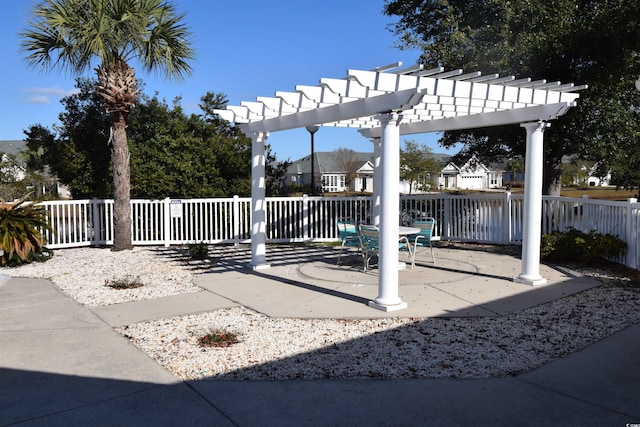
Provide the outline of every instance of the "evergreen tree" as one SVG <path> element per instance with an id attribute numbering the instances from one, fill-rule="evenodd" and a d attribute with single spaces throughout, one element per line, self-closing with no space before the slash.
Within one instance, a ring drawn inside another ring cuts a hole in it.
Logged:
<path id="1" fill-rule="evenodd" d="M 640 150 L 633 149 L 640 139 L 640 94 L 633 86 L 640 73 L 640 0 L 561 0 L 550 2 L 525 0 L 386 0 L 383 13 L 400 18 L 392 28 L 398 36 L 400 48 L 420 48 L 423 53 L 420 61 L 429 66 L 441 65 L 447 67 L 524 77 L 589 85 L 589 89 L 582 92 L 577 105 L 545 131 L 545 193 L 559 195 L 563 156 L 577 154 L 586 159 L 603 161 L 603 166 L 615 171 L 624 169 L 637 185 L 640 181 L 640 169 L 627 170 L 627 165 L 638 165 Z M 467 155 L 475 154 L 484 159 L 496 161 L 524 154 L 524 133 L 518 125 L 493 128 L 446 132 L 441 141 L 446 147 L 463 142 Z"/>

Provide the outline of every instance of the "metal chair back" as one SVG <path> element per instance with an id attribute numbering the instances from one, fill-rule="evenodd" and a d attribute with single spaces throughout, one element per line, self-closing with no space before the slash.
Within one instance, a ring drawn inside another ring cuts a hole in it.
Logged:
<path id="1" fill-rule="evenodd" d="M 420 233 L 409 236 L 409 240 L 414 244 L 414 254 L 418 247 L 430 247 L 431 251 L 432 259 L 435 266 L 435 257 L 433 251 L 433 247 L 431 242 L 436 223 L 434 218 L 430 217 L 423 220 L 417 220 L 412 223 L 412 226 L 420 229 Z"/>
<path id="2" fill-rule="evenodd" d="M 369 266 L 369 262 L 373 256 L 377 256 L 379 249 L 379 232 L 378 227 L 374 226 L 366 225 L 360 225 L 360 236 L 362 244 L 361 249 L 363 254 L 364 260 L 364 271 L 366 271 Z"/>

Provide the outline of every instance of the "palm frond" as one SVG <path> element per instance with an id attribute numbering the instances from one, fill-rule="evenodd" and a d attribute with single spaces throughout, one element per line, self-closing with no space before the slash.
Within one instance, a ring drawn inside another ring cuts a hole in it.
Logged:
<path id="1" fill-rule="evenodd" d="M 190 32 L 183 23 L 184 15 L 177 13 L 173 5 L 163 0 L 44 0 L 36 5 L 27 30 L 21 33 L 21 50 L 26 53 L 26 59 L 32 66 L 49 69 L 55 67 L 65 68 L 76 74 L 92 68 L 92 60 L 104 65 L 118 60 L 127 62 L 136 58 L 148 71 L 161 70 L 170 78 L 181 78 L 191 72 L 190 62 L 195 56 L 190 40 Z"/>
<path id="2" fill-rule="evenodd" d="M 0 259 L 0 264 L 4 265 L 16 256 L 23 262 L 27 261 L 33 254 L 42 252 L 43 247 L 45 243 L 42 231 L 51 229 L 48 222 L 46 212 L 43 207 L 32 204 L 26 204 L 26 196 L 14 203 L 0 202 L 0 249 L 4 250 L 4 255 Z"/>

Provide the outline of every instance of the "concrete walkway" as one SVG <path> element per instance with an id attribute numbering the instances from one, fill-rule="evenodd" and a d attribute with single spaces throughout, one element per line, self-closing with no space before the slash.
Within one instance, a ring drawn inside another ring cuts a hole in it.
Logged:
<path id="1" fill-rule="evenodd" d="M 407 310 L 390 314 L 367 307 L 365 303 L 376 295 L 376 272 L 360 273 L 355 264 L 336 267 L 335 252 L 318 251 L 312 258 L 297 251 L 284 251 L 273 257 L 272 268 L 256 273 L 242 268 L 244 259 L 224 260 L 212 266 L 197 279 L 204 292 L 90 309 L 77 304 L 47 280 L 12 278 L 0 288 L 0 425 L 210 425 L 273 426 L 406 425 L 563 425 L 622 426 L 640 421 L 640 324 L 635 325 L 575 353 L 516 378 L 450 380 L 248 381 L 196 381 L 182 382 L 111 329 L 116 325 L 243 304 L 272 316 L 366 318 L 385 316 L 499 316 L 596 285 L 586 278 L 544 267 L 550 284 L 536 289 L 510 282 L 518 262 L 510 257 L 480 252 L 466 253 L 462 265 L 460 253 L 448 253 L 443 249 L 437 252 L 435 266 L 421 258 L 417 270 L 401 270 L 401 297 L 410 305 Z"/>

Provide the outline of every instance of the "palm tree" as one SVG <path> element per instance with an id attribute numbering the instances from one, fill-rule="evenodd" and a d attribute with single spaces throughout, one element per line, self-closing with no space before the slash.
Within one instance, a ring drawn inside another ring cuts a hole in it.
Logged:
<path id="1" fill-rule="evenodd" d="M 47 69 L 61 66 L 77 76 L 96 66 L 98 81 L 97 89 L 111 122 L 110 140 L 113 169 L 114 195 L 114 239 L 113 250 L 132 249 L 131 226 L 129 151 L 126 132 L 126 122 L 129 111 L 137 102 L 139 93 L 133 67 L 129 63 L 134 60 L 147 71 L 158 70 L 163 71 L 167 77 L 180 79 L 191 72 L 189 61 L 195 57 L 189 38 L 190 33 L 182 21 L 185 14 L 179 14 L 173 5 L 164 0 L 44 0 L 36 5 L 28 29 L 19 35 L 23 38 L 21 48 L 27 54 L 26 59 L 32 66 Z"/>

